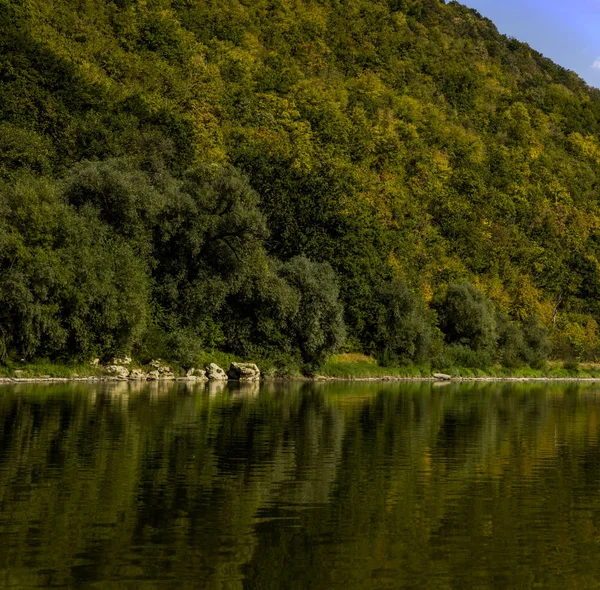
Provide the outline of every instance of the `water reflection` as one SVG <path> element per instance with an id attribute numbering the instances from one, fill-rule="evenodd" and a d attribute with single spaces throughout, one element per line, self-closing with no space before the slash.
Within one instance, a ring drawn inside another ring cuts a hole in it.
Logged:
<path id="1" fill-rule="evenodd" d="M 0 583 L 1 587 L 228 588 L 584 588 L 600 586 L 600 462 L 599 458 L 600 392 L 597 386 L 526 384 L 344 384 L 340 383 L 200 384 L 139 383 L 51 385 L 21 384 L 0 389 Z"/>

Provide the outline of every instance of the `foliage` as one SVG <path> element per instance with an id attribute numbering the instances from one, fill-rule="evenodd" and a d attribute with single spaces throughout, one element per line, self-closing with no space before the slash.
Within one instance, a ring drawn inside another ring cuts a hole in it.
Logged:
<path id="1" fill-rule="evenodd" d="M 440 320 L 440 326 L 445 335 L 447 342 L 475 350 L 494 352 L 498 339 L 496 318 L 492 302 L 483 293 L 467 282 L 451 283 L 444 298 L 437 307 Z"/>
<path id="2" fill-rule="evenodd" d="M 343 308 L 338 299 L 339 289 L 337 279 L 330 265 L 326 263 L 315 263 L 302 256 L 298 256 L 281 265 L 280 272 L 282 277 L 297 290 L 300 296 L 297 312 L 291 320 L 290 330 L 293 344 L 298 350 L 308 370 L 314 370 L 323 364 L 329 356 L 338 350 L 344 341 L 346 334 L 346 330 L 343 319 Z"/>
<path id="3" fill-rule="evenodd" d="M 374 345 L 376 356 L 381 364 L 387 366 L 397 364 L 406 364 L 414 361 L 418 363 L 426 361 L 432 349 L 432 322 L 426 311 L 424 303 L 411 293 L 404 281 L 396 279 L 383 285 L 379 291 L 379 298 L 374 304 L 378 305 L 374 337 Z"/>
<path id="4" fill-rule="evenodd" d="M 600 340 L 598 334 L 598 326 L 596 320 L 585 315 L 579 314 L 570 314 L 561 318 L 552 331 L 551 336 L 553 347 L 559 358 L 576 362 L 587 360 L 596 360 L 600 351 Z"/>
<path id="5" fill-rule="evenodd" d="M 286 363 L 315 368 L 345 342 L 346 350 L 374 353 L 385 363 L 436 361 L 452 357 L 468 363 L 544 364 L 546 356 L 593 360 L 600 350 L 600 204 L 596 197 L 600 159 L 600 92 L 520 42 L 501 36 L 491 22 L 458 3 L 375 0 L 259 3 L 219 2 L 90 2 L 75 10 L 67 0 L 0 0 L 0 176 L 3 180 L 0 217 L 0 357 L 70 357 L 132 349 L 142 356 L 197 355 L 199 351 L 287 359 Z M 440 329 L 449 348 L 442 351 Z"/>
<path id="6" fill-rule="evenodd" d="M 146 319 L 148 291 L 148 281 L 142 265 L 129 245 L 96 219 L 78 215 L 64 200 L 55 185 L 47 181 L 24 176 L 13 185 L 0 185 L 0 292 L 2 315 L 0 323 L 0 350 L 2 357 L 67 356 L 81 357 L 128 350 L 142 332 Z"/>
<path id="7" fill-rule="evenodd" d="M 512 368 L 527 365 L 533 368 L 540 368 L 544 366 L 550 350 L 550 344 L 547 331 L 538 318 L 534 316 L 529 317 L 520 325 L 511 321 L 505 314 L 499 313 L 496 317 L 499 338 L 498 343 L 499 359 L 504 366 Z"/>

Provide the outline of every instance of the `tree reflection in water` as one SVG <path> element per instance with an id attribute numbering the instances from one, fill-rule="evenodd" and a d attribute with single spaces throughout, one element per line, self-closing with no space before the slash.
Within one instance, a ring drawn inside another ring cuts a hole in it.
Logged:
<path id="1" fill-rule="evenodd" d="M 295 382 L 245 385 L 209 384 L 20 385 L 3 387 L 0 406 L 0 585 L 21 588 L 39 586 L 157 588 L 444 588 L 593 587 L 600 579 L 600 469 L 598 438 L 600 400 L 597 386 L 542 384 L 451 384 L 441 388 L 429 383 L 364 384 Z"/>

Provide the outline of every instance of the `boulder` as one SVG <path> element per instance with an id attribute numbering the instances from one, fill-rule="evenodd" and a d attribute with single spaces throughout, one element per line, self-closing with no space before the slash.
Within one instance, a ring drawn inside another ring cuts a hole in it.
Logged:
<path id="1" fill-rule="evenodd" d="M 158 371 L 157 370 L 153 370 L 149 372 L 148 372 L 146 376 L 147 380 L 158 380 L 160 377 L 160 375 Z"/>
<path id="2" fill-rule="evenodd" d="M 446 374 L 440 373 L 434 373 L 433 376 L 436 379 L 442 381 L 448 381 L 452 380 L 452 376 Z"/>
<path id="3" fill-rule="evenodd" d="M 110 365 L 104 368 L 109 374 L 114 376 L 120 379 L 127 379 L 129 375 L 130 371 L 125 367 L 121 365 L 115 365 Z"/>
<path id="4" fill-rule="evenodd" d="M 137 369 L 133 369 L 130 373 L 128 378 L 131 380 L 146 380 L 147 376 L 146 375 L 143 371 Z"/>
<path id="5" fill-rule="evenodd" d="M 238 363 L 232 362 L 228 372 L 229 379 L 240 381 L 256 381 L 260 379 L 260 371 L 256 364 L 252 363 Z"/>
<path id="6" fill-rule="evenodd" d="M 186 377 L 192 379 L 201 380 L 205 380 L 207 379 L 206 374 L 206 370 L 202 369 L 192 368 L 186 372 Z"/>
<path id="7" fill-rule="evenodd" d="M 170 367 L 162 362 L 159 358 L 155 360 L 151 361 L 150 366 L 152 367 L 160 373 L 167 371 L 170 371 Z"/>
<path id="8" fill-rule="evenodd" d="M 214 363 L 210 363 L 206 368 L 206 374 L 209 380 L 218 381 L 224 381 L 228 379 L 228 378 L 224 370 Z"/>
<path id="9" fill-rule="evenodd" d="M 114 365 L 127 365 L 131 364 L 132 360 L 130 357 L 126 356 L 119 358 L 113 358 L 112 363 Z"/>
<path id="10" fill-rule="evenodd" d="M 174 379 L 175 377 L 170 367 L 162 362 L 159 358 L 158 360 L 154 360 L 149 364 L 155 369 L 149 373 L 158 373 L 158 379 Z"/>

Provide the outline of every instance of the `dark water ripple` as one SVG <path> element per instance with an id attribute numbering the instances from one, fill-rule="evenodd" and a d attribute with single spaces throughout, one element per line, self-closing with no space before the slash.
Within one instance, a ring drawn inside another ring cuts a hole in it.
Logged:
<path id="1" fill-rule="evenodd" d="M 600 391 L 596 386 L 544 384 L 466 384 L 435 387 L 430 384 L 326 384 L 292 383 L 245 387 L 169 385 L 21 385 L 0 389 L 0 588 L 224 588 L 460 589 L 465 588 L 599 588 L 600 580 Z"/>

